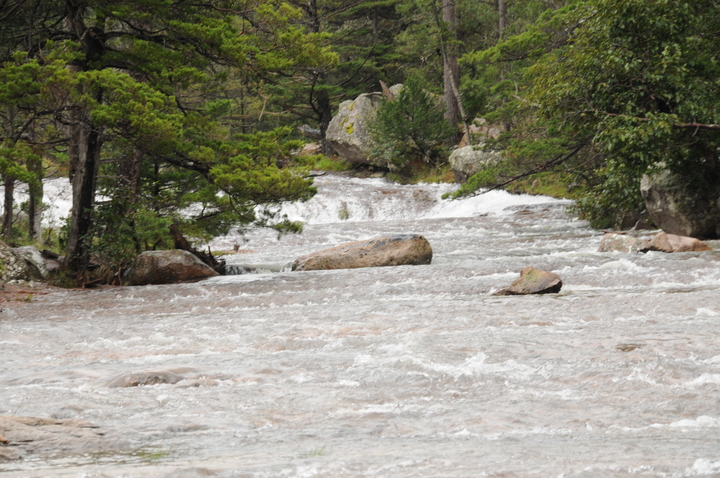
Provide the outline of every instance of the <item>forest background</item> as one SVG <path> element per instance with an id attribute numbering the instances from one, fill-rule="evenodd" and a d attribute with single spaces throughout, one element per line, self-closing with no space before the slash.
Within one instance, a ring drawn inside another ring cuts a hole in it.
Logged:
<path id="1" fill-rule="evenodd" d="M 183 0 L 0 0 L 0 169 L 5 189 L 2 233 L 6 242 L 43 244 L 65 254 L 65 269 L 82 277 L 100 257 L 110 269 L 121 269 L 143 250 L 174 247 L 167 228 L 173 223 L 187 236 L 201 241 L 234 228 L 260 224 L 286 233 L 302 227 L 278 216 L 276 206 L 285 201 L 308 200 L 315 192 L 309 170 L 349 167 L 326 157 L 292 155 L 307 141 L 296 128 L 304 123 L 318 129 L 322 140 L 338 103 L 389 84 L 406 83 L 405 94 L 381 107 L 373 133 L 391 147 L 381 151 L 396 179 L 448 177 L 447 157 L 474 117 L 502 127 L 503 135 L 482 145 L 506 158 L 471 177 L 455 196 L 509 182 L 513 189 L 576 198 L 579 213 L 597 227 L 611 227 L 624 212 L 643 209 L 639 180 L 647 172 L 666 167 L 686 179 L 688 188 L 714 195 L 719 183 L 718 148 L 720 14 L 717 2 L 708 0 L 210 0 L 200 3 Z M 63 230 L 41 230 L 42 178 L 67 174 L 73 187 L 73 210 Z M 16 183 L 28 183 L 30 199 L 18 209 L 12 195 Z"/>

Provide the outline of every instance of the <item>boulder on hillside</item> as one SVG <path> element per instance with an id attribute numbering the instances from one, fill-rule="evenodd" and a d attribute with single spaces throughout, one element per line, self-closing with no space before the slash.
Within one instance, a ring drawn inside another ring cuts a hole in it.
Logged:
<path id="1" fill-rule="evenodd" d="M 432 248 L 428 242 L 423 236 L 414 234 L 406 234 L 354 242 L 338 246 L 301 257 L 293 261 L 292 270 L 299 271 L 376 267 L 406 265 L 419 265 L 430 264 L 432 259 Z"/>
<path id="2" fill-rule="evenodd" d="M 641 251 L 657 251 L 669 253 L 680 252 L 708 251 L 712 249 L 707 244 L 695 238 L 675 235 L 662 232 L 655 235 L 651 240 L 647 242 L 645 248 Z"/>
<path id="3" fill-rule="evenodd" d="M 23 257 L 18 254 L 11 248 L 0 240 L 0 282 L 8 282 L 16 280 L 20 281 L 41 280 L 42 276 L 39 270 Z"/>
<path id="4" fill-rule="evenodd" d="M 488 166 L 496 164 L 502 160 L 501 153 L 494 151 L 485 151 L 483 144 L 472 146 L 467 146 L 455 149 L 451 154 L 449 158 L 449 163 L 454 173 L 457 182 L 465 182 L 471 176 Z"/>
<path id="5" fill-rule="evenodd" d="M 521 272 L 521 276 L 508 287 L 501 290 L 492 295 L 518 295 L 539 294 L 556 293 L 560 291 L 562 286 L 562 281 L 558 275 L 554 273 L 540 270 L 530 267 L 526 267 Z"/>
<path id="6" fill-rule="evenodd" d="M 720 183 L 710 190 L 702 191 L 698 189 L 693 189 L 681 175 L 675 174 L 668 170 L 662 170 L 655 173 L 644 175 L 641 181 L 641 193 L 645 201 L 648 212 L 653 222 L 665 232 L 675 235 L 708 239 L 720 238 Z"/>
<path id="7" fill-rule="evenodd" d="M 604 235 L 597 252 L 618 252 L 637 253 L 646 250 L 646 241 L 637 237 L 632 235 L 608 232 Z"/>
<path id="8" fill-rule="evenodd" d="M 185 250 L 173 249 L 175 250 L 147 251 L 140 254 L 132 265 L 123 276 L 123 282 L 128 285 L 163 284 L 198 280 L 219 275 L 216 271 L 201 261 L 193 254 Z"/>
<path id="9" fill-rule="evenodd" d="M 374 145 L 368 127 L 373 120 L 378 109 L 383 103 L 383 92 L 360 94 L 355 100 L 345 101 L 340 104 L 338 113 L 332 119 L 326 131 L 326 140 L 342 158 L 352 163 L 376 165 L 370 157 Z M 402 88 L 402 84 L 392 86 L 389 90 L 396 95 Z"/>
<path id="10" fill-rule="evenodd" d="M 507 131 L 506 127 L 502 124 L 498 125 L 490 125 L 485 118 L 475 118 L 468 126 L 469 132 L 472 140 L 472 144 L 476 144 L 485 142 L 488 138 L 497 140 L 503 132 Z M 465 132 L 457 148 L 461 148 L 471 144 L 469 140 L 467 132 Z"/>

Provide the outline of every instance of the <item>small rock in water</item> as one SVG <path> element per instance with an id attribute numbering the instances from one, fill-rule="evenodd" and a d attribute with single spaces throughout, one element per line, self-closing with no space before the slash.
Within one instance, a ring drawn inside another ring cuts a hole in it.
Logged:
<path id="1" fill-rule="evenodd" d="M 556 293 L 560 291 L 562 286 L 562 281 L 558 275 L 554 273 L 540 270 L 530 267 L 526 267 L 521 272 L 521 276 L 508 287 L 493 294 L 494 295 L 518 295 L 537 294 Z"/>
<path id="2" fill-rule="evenodd" d="M 643 252 L 648 251 L 657 251 L 670 253 L 675 252 L 686 252 L 707 251 L 712 249 L 707 244 L 695 238 L 670 234 L 664 232 L 660 232 L 653 237 L 647 244 Z"/>
<path id="3" fill-rule="evenodd" d="M 140 372 L 122 375 L 111 380 L 107 386 L 111 388 L 124 387 L 132 387 L 148 385 L 165 384 L 175 384 L 183 380 L 182 376 L 173 372 L 167 371 L 161 371 L 159 372 Z"/>
<path id="4" fill-rule="evenodd" d="M 598 252 L 619 252 L 636 253 L 645 250 L 646 246 L 646 241 L 632 235 L 608 232 L 603 237 L 599 247 Z"/>
<path id="5" fill-rule="evenodd" d="M 406 234 L 349 243 L 300 257 L 293 262 L 292 270 L 299 271 L 338 269 L 407 265 L 419 265 L 430 264 L 432 259 L 432 248 L 428 242 L 423 236 L 415 234 Z"/>

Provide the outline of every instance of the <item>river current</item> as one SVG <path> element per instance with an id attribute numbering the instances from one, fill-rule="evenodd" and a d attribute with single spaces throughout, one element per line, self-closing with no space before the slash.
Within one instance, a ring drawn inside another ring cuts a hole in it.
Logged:
<path id="1" fill-rule="evenodd" d="M 304 234 L 279 238 L 266 230 L 222 237 L 210 244 L 213 250 L 239 250 L 227 262 L 255 269 L 255 273 L 213 278 L 199 283 L 52 292 L 3 309 L 0 315 L 0 414 L 86 420 L 100 426 L 103 444 L 79 451 L 35 454 L 20 461 L 0 463 L 1 477 L 289 477 L 653 477 L 720 476 L 720 242 L 710 240 L 711 252 L 626 254 L 597 252 L 602 234 L 568 212 L 569 201 L 496 192 L 454 202 L 439 199 L 452 185 L 399 186 L 380 179 L 359 179 L 329 175 L 315 179 L 320 192 L 312 201 L 284 208 L 290 219 L 305 221 Z M 434 250 L 432 265 L 291 273 L 285 266 L 298 256 L 343 243 L 397 232 L 425 235 Z M 491 296 L 492 292 L 510 284 L 526 265 L 559 273 L 564 284 L 560 294 L 537 296 Z M 112 387 L 131 373 L 171 374 L 175 382 L 131 387 Z"/>

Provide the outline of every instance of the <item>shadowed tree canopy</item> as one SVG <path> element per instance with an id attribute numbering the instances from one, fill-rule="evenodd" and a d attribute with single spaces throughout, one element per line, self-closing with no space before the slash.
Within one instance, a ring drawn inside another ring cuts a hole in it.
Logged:
<path id="1" fill-rule="evenodd" d="M 529 78 L 534 82 L 530 101 L 537 103 L 542 116 L 561 125 L 566 134 L 578 137 L 588 137 L 608 158 L 595 173 L 602 179 L 581 204 L 599 216 L 603 215 L 599 209 L 623 211 L 640 205 L 639 181 L 643 174 L 657 167 L 667 168 L 682 175 L 694 189 L 712 194 L 720 180 L 717 149 L 720 145 L 720 64 L 716 56 L 720 48 L 720 10 L 716 1 L 708 0 L 591 0 L 577 3 L 572 24 L 576 25 L 568 43 L 547 55 L 532 68 Z"/>
<path id="2" fill-rule="evenodd" d="M 23 137 L 24 130 L 42 118 L 55 126 L 45 132 L 44 143 L 65 149 L 73 192 L 73 204 L 65 264 L 76 271 L 87 266 L 90 252 L 99 240 L 121 232 L 108 218 L 125 217 L 135 231 L 133 220 L 147 217 L 181 220 L 191 229 L 193 225 L 218 233 L 233 225 L 260 223 L 291 231 L 295 226 L 274 216 L 270 211 L 258 213 L 257 206 L 310 198 L 314 192 L 310 181 L 296 171 L 281 167 L 293 144 L 282 142 L 287 130 L 242 135 L 234 134 L 229 117 L 233 106 L 224 89 L 224 82 L 237 71 L 270 79 L 304 67 L 323 67 L 336 59 L 321 43 L 321 37 L 294 25 L 301 12 L 285 2 L 269 0 L 243 1 L 132 0 L 122 1 L 86 0 L 0 0 L 0 54 L 3 60 L 2 75 L 21 75 L 32 87 L 21 94 L 10 92 L 0 96 L 4 109 L 18 111 L 3 137 L 6 144 L 9 139 Z M 104 194 L 102 204 L 96 203 L 99 187 Z M 141 240 L 134 231 L 133 243 Z"/>

